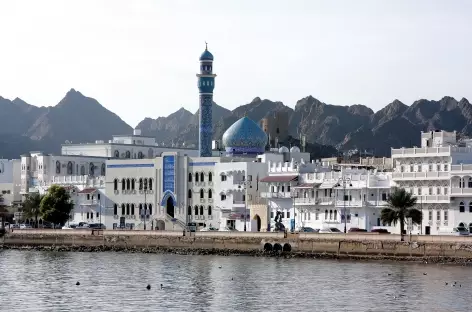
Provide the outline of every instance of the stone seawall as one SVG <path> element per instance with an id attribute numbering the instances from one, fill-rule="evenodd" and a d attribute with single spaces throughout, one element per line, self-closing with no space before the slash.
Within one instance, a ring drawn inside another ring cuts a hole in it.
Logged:
<path id="1" fill-rule="evenodd" d="M 420 261 L 472 263 L 472 237 L 437 237 L 433 239 L 420 237 L 412 237 L 411 241 L 401 242 L 399 237 L 392 235 L 371 235 L 367 234 L 343 235 L 308 234 L 260 233 L 206 232 L 188 233 L 184 237 L 182 232 L 108 231 L 93 232 L 88 230 L 82 231 L 50 230 L 30 230 L 16 231 L 6 233 L 0 240 L 1 248 L 6 249 L 14 248 L 23 249 L 67 250 L 76 251 L 104 251 L 108 250 L 138 252 L 169 252 L 191 254 L 243 254 L 263 256 L 282 255 L 288 257 L 311 257 L 365 259 L 387 259 Z"/>

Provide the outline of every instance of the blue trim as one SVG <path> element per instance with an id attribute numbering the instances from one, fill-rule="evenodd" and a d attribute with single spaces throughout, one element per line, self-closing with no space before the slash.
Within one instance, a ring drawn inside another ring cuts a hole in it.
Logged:
<path id="1" fill-rule="evenodd" d="M 213 166 L 217 163 L 215 162 L 192 162 L 194 163 L 189 163 L 189 166 Z"/>
<path id="2" fill-rule="evenodd" d="M 111 165 L 107 165 L 107 168 L 153 168 L 154 166 L 154 164 L 115 164 Z"/>
<path id="3" fill-rule="evenodd" d="M 161 206 L 165 206 L 164 207 L 167 205 L 167 201 L 169 197 L 172 198 L 173 203 L 174 207 L 177 207 L 177 203 L 174 194 L 172 192 L 167 190 L 164 194 L 161 201 Z"/>

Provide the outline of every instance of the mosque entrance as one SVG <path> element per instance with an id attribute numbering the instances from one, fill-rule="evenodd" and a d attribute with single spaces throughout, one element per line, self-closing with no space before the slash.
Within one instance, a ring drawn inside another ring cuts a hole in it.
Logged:
<path id="1" fill-rule="evenodd" d="M 255 215 L 254 218 L 255 222 L 256 220 L 257 228 L 256 226 L 257 232 L 260 232 L 261 228 L 261 219 L 259 215 Z"/>
<path id="2" fill-rule="evenodd" d="M 169 196 L 166 202 L 166 211 L 168 215 L 172 218 L 176 217 L 174 215 L 175 208 L 174 210 L 174 207 L 173 200 L 171 196 Z"/>

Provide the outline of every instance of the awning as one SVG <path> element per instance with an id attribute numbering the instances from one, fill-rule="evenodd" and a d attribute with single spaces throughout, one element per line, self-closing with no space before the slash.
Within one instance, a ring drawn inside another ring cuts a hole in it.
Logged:
<path id="1" fill-rule="evenodd" d="M 96 192 L 98 190 L 95 188 L 87 188 L 83 189 L 84 190 L 78 192 L 78 194 L 91 194 Z"/>
<path id="2" fill-rule="evenodd" d="M 338 183 L 336 182 L 324 182 L 318 187 L 321 189 L 331 189 Z"/>
<path id="3" fill-rule="evenodd" d="M 293 187 L 293 188 L 300 189 L 310 189 L 318 187 L 322 184 L 320 183 L 305 183 L 298 185 Z"/>
<path id="4" fill-rule="evenodd" d="M 260 182 L 270 182 L 275 183 L 279 182 L 280 183 L 285 182 L 289 182 L 298 180 L 298 175 L 275 175 L 271 176 L 268 176 L 260 180 Z"/>

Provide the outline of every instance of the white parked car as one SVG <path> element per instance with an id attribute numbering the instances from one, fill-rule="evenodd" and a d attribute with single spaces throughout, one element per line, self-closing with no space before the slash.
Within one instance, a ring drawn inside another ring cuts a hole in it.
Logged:
<path id="1" fill-rule="evenodd" d="M 20 224 L 20 229 L 30 229 L 33 227 L 31 225 L 27 224 Z"/>
<path id="2" fill-rule="evenodd" d="M 338 229 L 334 227 L 330 227 L 332 228 L 324 228 L 319 231 L 319 233 L 344 233 L 342 232 Z"/>

